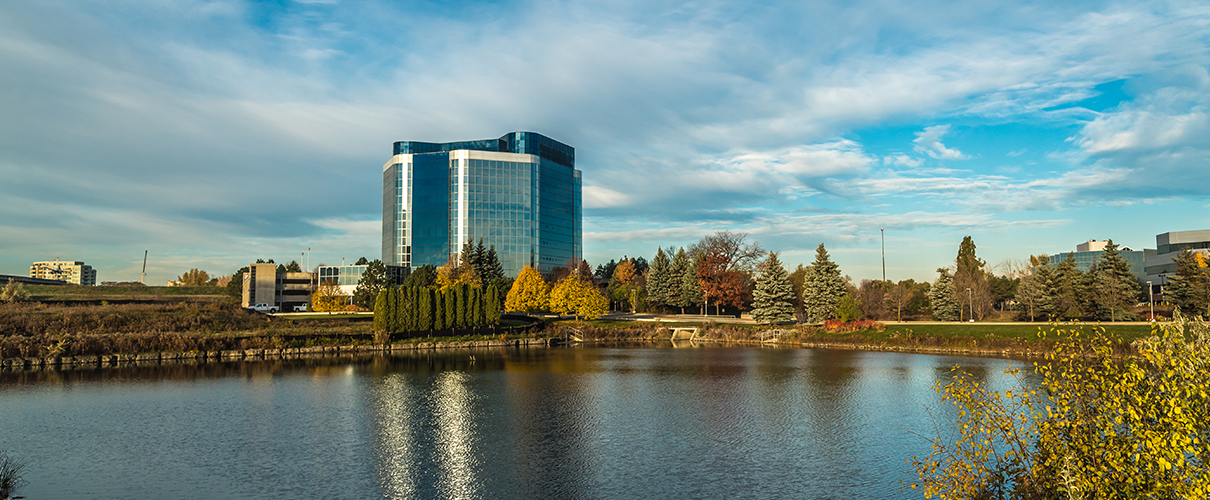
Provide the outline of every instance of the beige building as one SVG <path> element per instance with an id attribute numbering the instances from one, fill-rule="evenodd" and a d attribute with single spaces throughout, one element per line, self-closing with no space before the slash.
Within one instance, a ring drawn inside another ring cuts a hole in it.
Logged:
<path id="1" fill-rule="evenodd" d="M 271 263 L 249 264 L 249 270 L 243 277 L 242 303 L 243 307 L 249 307 L 262 303 L 270 304 L 282 311 L 290 311 L 296 306 L 307 304 L 310 300 L 312 291 L 313 277 L 311 273 L 299 272 L 288 272 L 278 273 L 276 264 Z"/>
<path id="2" fill-rule="evenodd" d="M 53 261 L 34 262 L 30 268 L 30 278 L 61 280 L 73 284 L 85 286 L 96 286 L 96 271 L 90 266 L 81 261 L 61 261 L 57 259 Z"/>

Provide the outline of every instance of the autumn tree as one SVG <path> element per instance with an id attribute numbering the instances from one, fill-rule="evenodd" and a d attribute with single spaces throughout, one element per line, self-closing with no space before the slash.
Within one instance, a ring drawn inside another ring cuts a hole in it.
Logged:
<path id="1" fill-rule="evenodd" d="M 759 266 L 760 274 L 757 279 L 753 295 L 753 307 L 752 316 L 757 322 L 771 324 L 791 320 L 793 316 L 795 298 L 789 275 L 779 260 L 775 252 L 769 252 L 767 260 Z"/>
<path id="2" fill-rule="evenodd" d="M 578 274 L 574 273 L 565 277 L 557 283 L 550 293 L 550 307 L 552 311 L 561 314 L 575 314 L 577 321 L 581 315 L 591 319 L 595 319 L 606 312 L 608 307 L 608 302 L 590 281 L 585 281 Z"/>
<path id="3" fill-rule="evenodd" d="M 629 305 L 629 309 L 636 310 L 637 304 L 632 299 L 635 293 L 640 288 L 639 275 L 636 270 L 633 259 L 624 259 L 616 266 L 607 288 L 610 297 L 620 305 L 624 303 Z"/>
<path id="4" fill-rule="evenodd" d="M 886 291 L 885 298 L 886 302 L 896 311 L 896 320 L 902 323 L 902 316 L 903 310 L 911 301 L 915 296 L 915 291 L 910 284 L 901 281 L 892 286 Z"/>
<path id="5" fill-rule="evenodd" d="M 749 234 L 742 232 L 719 231 L 713 234 L 704 237 L 688 249 L 689 255 L 712 255 L 717 262 L 716 266 L 725 271 L 735 271 L 751 273 L 766 253 L 759 243 L 746 241 Z"/>
<path id="6" fill-rule="evenodd" d="M 549 309 L 549 292 L 546 282 L 538 272 L 531 267 L 527 265 L 521 271 L 507 295 L 505 309 L 509 311 L 519 311 L 529 313 Z"/>
<path id="7" fill-rule="evenodd" d="M 205 271 L 193 268 L 178 277 L 176 281 L 182 286 L 187 286 L 194 287 L 207 285 L 210 280 L 209 274 Z"/>
<path id="8" fill-rule="evenodd" d="M 333 281 L 323 281 L 313 294 L 311 299 L 312 307 L 315 311 L 333 313 L 331 312 L 343 310 L 349 302 L 349 297 L 342 292 L 339 286 Z"/>
<path id="9" fill-rule="evenodd" d="M 869 319 L 878 320 L 882 319 L 886 312 L 886 286 L 883 281 L 875 280 L 863 279 L 860 284 L 856 296 L 858 303 L 862 310 L 864 316 Z"/>
<path id="10" fill-rule="evenodd" d="M 701 254 L 697 261 L 697 275 L 703 299 L 707 307 L 712 303 L 716 306 L 716 314 L 721 314 L 721 306 L 730 305 L 740 310 L 744 310 L 744 274 L 737 270 L 728 269 L 730 262 L 729 258 L 721 252 L 714 250 L 708 250 L 705 254 Z"/>

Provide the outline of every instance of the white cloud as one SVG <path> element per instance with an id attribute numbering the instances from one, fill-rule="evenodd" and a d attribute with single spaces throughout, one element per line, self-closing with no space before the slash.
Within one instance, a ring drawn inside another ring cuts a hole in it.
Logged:
<path id="1" fill-rule="evenodd" d="M 948 148 L 941 142 L 941 137 L 948 133 L 951 126 L 947 124 L 927 127 L 921 132 L 916 133 L 917 138 L 913 140 L 915 152 L 926 154 L 934 159 L 953 160 L 962 160 L 970 158 L 956 149 Z"/>
<path id="2" fill-rule="evenodd" d="M 630 196 L 613 190 L 596 186 L 582 186 L 583 207 L 588 209 L 622 206 L 630 202 Z"/>
<path id="3" fill-rule="evenodd" d="M 882 157 L 884 166 L 885 165 L 912 168 L 918 167 L 923 164 L 923 159 L 908 157 L 910 156 L 900 153 Z"/>

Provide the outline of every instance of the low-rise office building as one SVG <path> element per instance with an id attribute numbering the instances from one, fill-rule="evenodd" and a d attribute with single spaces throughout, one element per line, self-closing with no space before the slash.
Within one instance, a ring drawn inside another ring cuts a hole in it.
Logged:
<path id="1" fill-rule="evenodd" d="M 312 274 L 303 272 L 278 272 L 276 264 L 271 263 L 249 264 L 249 270 L 244 276 L 241 304 L 245 307 L 249 307 L 262 303 L 269 304 L 276 307 L 282 311 L 290 311 L 296 306 L 306 305 L 310 300 L 314 284 L 314 278 Z"/>
<path id="2" fill-rule="evenodd" d="M 1210 257 L 1210 230 L 1196 230 L 1192 231 L 1169 232 L 1157 235 L 1156 240 L 1157 246 L 1155 254 L 1148 256 L 1145 263 L 1145 281 L 1150 281 L 1156 292 L 1162 292 L 1163 287 L 1167 284 L 1168 278 L 1176 274 L 1176 266 L 1175 259 L 1180 252 L 1186 248 Z"/>
<path id="3" fill-rule="evenodd" d="M 53 261 L 33 262 L 30 268 L 30 278 L 65 281 L 69 283 L 84 286 L 95 286 L 97 282 L 95 269 L 81 261 L 61 261 L 57 259 Z"/>
<path id="4" fill-rule="evenodd" d="M 1077 244 L 1075 252 L 1055 254 L 1049 257 L 1051 266 L 1055 266 L 1070 256 L 1072 257 L 1078 270 L 1086 273 L 1090 271 L 1103 254 L 1108 241 L 1089 240 L 1085 243 Z M 1122 257 L 1130 266 L 1132 272 L 1140 282 L 1145 281 L 1145 263 L 1148 255 L 1154 255 L 1155 251 L 1150 249 L 1134 250 L 1129 247 L 1121 246 L 1119 250 Z"/>
<path id="5" fill-rule="evenodd" d="M 319 283 L 333 282 L 339 286 L 342 294 L 352 296 L 368 265 L 342 265 L 340 266 L 319 266 L 317 270 Z M 395 285 L 402 284 L 409 272 L 408 268 L 402 266 L 386 265 L 388 283 Z"/>

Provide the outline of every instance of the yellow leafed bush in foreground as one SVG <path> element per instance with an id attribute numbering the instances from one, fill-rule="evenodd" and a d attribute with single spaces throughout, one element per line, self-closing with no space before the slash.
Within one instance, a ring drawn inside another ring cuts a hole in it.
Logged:
<path id="1" fill-rule="evenodd" d="M 910 459 L 920 479 L 910 488 L 921 489 L 926 498 L 961 499 L 1002 498 L 1051 499 L 1210 498 L 1210 451 L 1205 444 L 1210 437 L 1210 371 L 1210 328 L 1206 323 L 1178 317 L 1172 325 L 1154 328 L 1152 336 L 1134 343 L 1135 355 L 1114 355 L 1115 342 L 1099 327 L 1052 328 L 1041 336 L 1054 340 L 1054 350 L 1045 363 L 1034 363 L 1043 380 L 1041 387 L 991 391 L 955 366 L 955 377 L 947 384 L 937 383 L 936 390 L 957 407 L 956 442 L 933 439 L 933 451 L 928 457 Z"/>

